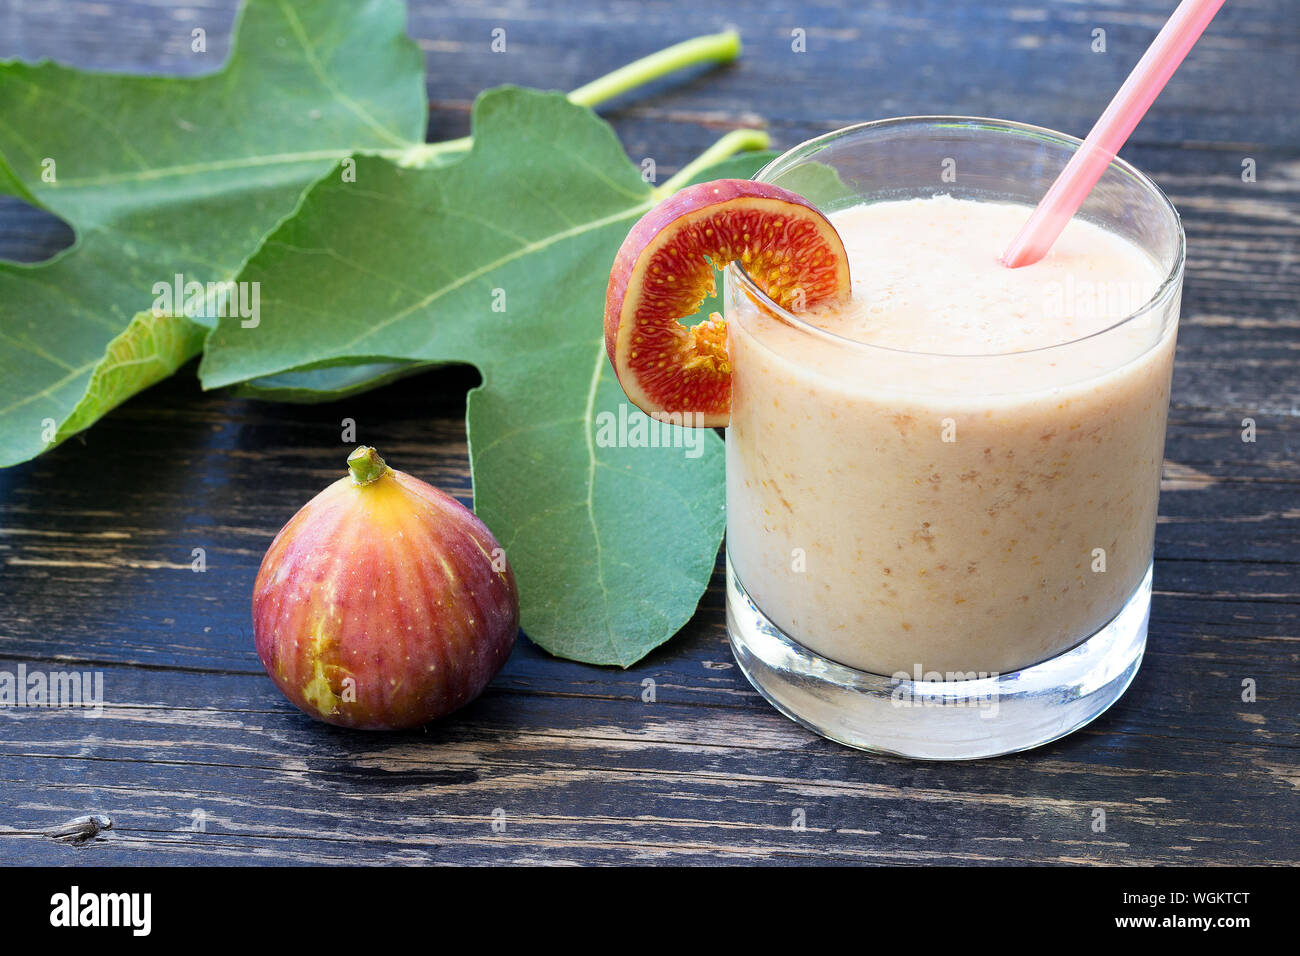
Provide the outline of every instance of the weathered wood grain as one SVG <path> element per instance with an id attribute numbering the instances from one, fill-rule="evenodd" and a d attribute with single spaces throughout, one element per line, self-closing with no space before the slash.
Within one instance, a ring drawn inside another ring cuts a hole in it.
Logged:
<path id="1" fill-rule="evenodd" d="M 260 404 L 200 393 L 189 370 L 129 402 L 81 438 L 0 476 L 0 665 L 102 671 L 108 705 L 97 719 L 65 710 L 0 710 L 0 829 L 40 829 L 95 809 L 113 816 L 114 831 L 79 849 L 30 835 L 0 835 L 0 862 L 47 863 L 905 863 L 1300 863 L 1300 271 L 1300 125 L 1289 96 L 1300 60 L 1300 12 L 1285 0 L 1233 0 L 1124 152 L 1169 192 L 1188 227 L 1189 255 L 1157 546 L 1156 589 L 1147 657 L 1131 692 L 1088 729 L 1033 753 L 966 765 L 923 764 L 858 754 L 808 734 L 770 709 L 738 674 L 725 641 L 720 574 L 682 635 L 628 671 L 556 661 L 523 639 L 488 693 L 463 712 L 420 732 L 376 736 L 321 726 L 292 709 L 261 672 L 251 642 L 248 591 L 265 546 L 295 509 L 340 472 L 343 417 L 396 464 L 469 500 L 462 395 L 478 381 L 472 369 L 442 369 L 345 402 L 319 406 Z M 474 93 L 501 81 L 568 89 L 669 41 L 735 23 L 747 39 L 743 61 L 726 69 L 660 83 L 605 110 L 633 157 L 653 156 L 666 175 L 727 129 L 764 122 L 781 146 L 851 121 L 918 111 L 1001 115 L 1082 133 L 1167 14 L 1172 2 L 1001 4 L 950 3 L 697 7 L 674 2 L 580 5 L 548 0 L 526 6 L 412 3 L 411 28 L 428 55 L 432 136 L 464 134 Z M 215 66 L 224 54 L 234 2 L 0 3 L 0 55 L 48 56 L 92 68 L 192 74 Z M 71 241 L 64 226 L 17 203 L 0 204 L 0 256 L 37 260 Z M 187 51 L 192 26 L 208 29 L 209 53 L 201 61 Z M 490 30 L 507 28 L 508 53 L 489 53 Z M 1092 28 L 1107 29 L 1108 53 L 1089 52 Z M 807 30 L 808 53 L 789 51 L 793 28 Z M 1258 182 L 1241 182 L 1241 159 L 1256 159 Z M 1242 419 L 1255 419 L 1257 441 L 1241 441 Z M 206 572 L 191 571 L 193 548 L 205 549 Z M 1094 810 L 1106 811 L 1106 832 L 1092 830 Z M 1244 680 L 1255 682 L 1257 700 L 1242 701 Z"/>

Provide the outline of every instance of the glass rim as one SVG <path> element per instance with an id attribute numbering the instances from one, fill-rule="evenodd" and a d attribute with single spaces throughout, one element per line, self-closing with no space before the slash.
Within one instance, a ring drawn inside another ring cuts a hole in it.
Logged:
<path id="1" fill-rule="evenodd" d="M 1144 189 L 1155 196 L 1172 219 L 1177 234 L 1177 248 L 1173 263 L 1154 292 L 1142 306 L 1103 329 L 1066 341 L 1019 351 L 988 353 L 959 353 L 929 352 L 898 348 L 860 341 L 814 325 L 770 299 L 748 275 L 737 260 L 725 267 L 724 277 L 736 283 L 760 308 L 799 331 L 810 333 L 841 346 L 906 355 L 947 359 L 988 359 L 1030 355 L 1068 347 L 1109 333 L 1164 306 L 1181 287 L 1186 255 L 1186 236 L 1179 213 L 1165 192 L 1148 176 L 1126 160 L 1115 155 L 1105 169 L 1115 168 L 1135 180 Z M 788 149 L 767 163 L 752 177 L 754 181 L 771 183 L 770 176 L 791 166 L 792 161 L 833 141 L 852 135 L 884 127 L 914 125 L 936 128 L 953 125 L 986 129 L 993 132 L 1026 134 L 1077 149 L 1084 143 L 1081 139 L 1055 130 L 1015 121 L 986 117 L 936 114 L 890 117 L 849 125 L 806 140 Z"/>

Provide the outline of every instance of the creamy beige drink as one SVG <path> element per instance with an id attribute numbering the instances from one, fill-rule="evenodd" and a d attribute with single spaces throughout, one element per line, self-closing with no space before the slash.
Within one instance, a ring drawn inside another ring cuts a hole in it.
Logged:
<path id="1" fill-rule="evenodd" d="M 758 307 L 748 293 L 731 294 L 727 309 L 734 398 L 727 437 L 728 553 L 738 578 L 760 609 L 790 636 L 821 656 L 877 674 L 1010 672 L 1059 654 L 1107 624 L 1138 586 L 1150 566 L 1175 334 L 1166 310 L 1141 311 L 1160 285 L 1164 273 L 1144 251 L 1117 235 L 1076 217 L 1043 261 L 1014 271 L 999 265 L 998 255 L 1028 217 L 1028 206 L 936 198 L 857 205 L 831 215 L 851 257 L 853 300 L 839 307 L 783 317 Z"/>

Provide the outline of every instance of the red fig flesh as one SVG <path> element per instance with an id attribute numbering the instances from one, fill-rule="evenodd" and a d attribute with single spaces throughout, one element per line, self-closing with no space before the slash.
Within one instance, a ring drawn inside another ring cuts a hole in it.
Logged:
<path id="1" fill-rule="evenodd" d="M 633 227 L 616 256 L 607 289 L 604 323 L 606 351 L 629 400 L 651 416 L 681 415 L 689 425 L 716 426 L 728 424 L 730 401 L 730 365 L 727 353 L 725 321 L 718 313 L 690 328 L 677 321 L 695 312 L 706 295 L 715 291 L 713 267 L 739 261 L 749 276 L 776 305 L 795 311 L 850 294 L 849 264 L 841 239 L 828 219 L 803 197 L 775 186 L 744 180 L 719 180 L 687 187 L 655 206 Z"/>

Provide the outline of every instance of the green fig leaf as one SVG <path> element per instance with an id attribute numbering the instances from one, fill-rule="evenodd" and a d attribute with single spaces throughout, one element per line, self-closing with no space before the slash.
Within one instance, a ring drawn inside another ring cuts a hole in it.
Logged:
<path id="1" fill-rule="evenodd" d="M 359 363 L 293 371 L 237 383 L 233 391 L 241 397 L 295 403 L 335 401 L 435 367 L 442 363 L 408 361 L 385 363 Z M 748 178 L 778 154 L 772 151 L 752 151 L 741 155 L 729 157 L 705 168 L 681 185 L 725 178 Z M 705 298 L 695 317 L 683 317 L 684 324 L 691 324 L 723 309 L 721 296 L 722 282 L 721 270 L 715 270 L 715 293 Z M 446 157 L 438 157 L 439 162 L 446 162 Z"/>
<path id="2" fill-rule="evenodd" d="M 476 510 L 499 538 L 519 580 L 524 631 L 555 655 L 598 664 L 630 665 L 675 633 L 690 618 L 711 576 L 725 523 L 722 445 L 715 432 L 655 424 L 628 403 L 604 353 L 602 320 L 605 289 L 614 255 L 632 225 L 657 199 L 606 123 L 561 95 L 506 87 L 480 95 L 473 112 L 473 148 L 465 159 L 433 168 L 412 170 L 376 157 L 358 158 L 355 184 L 327 175 L 306 196 L 299 212 L 270 235 L 239 276 L 262 288 L 262 322 L 254 329 L 224 317 L 211 332 L 199 372 L 206 388 L 356 363 L 472 363 L 484 380 L 469 396 L 467 419 Z M 769 155 L 735 157 L 700 174 L 701 179 L 751 175 Z"/>
<path id="3" fill-rule="evenodd" d="M 75 245 L 44 263 L 23 265 L 0 261 L 0 467 L 29 459 L 91 424 L 115 405 L 172 372 L 199 351 L 212 319 L 158 306 L 157 283 L 231 280 L 267 232 L 295 209 L 305 189 L 346 157 L 371 150 L 400 156 L 423 142 L 426 113 L 422 54 L 406 34 L 402 0 L 249 0 L 242 10 L 229 60 L 217 73 L 191 78 L 91 74 L 50 63 L 0 62 L 0 190 L 60 216 L 75 231 Z"/>

